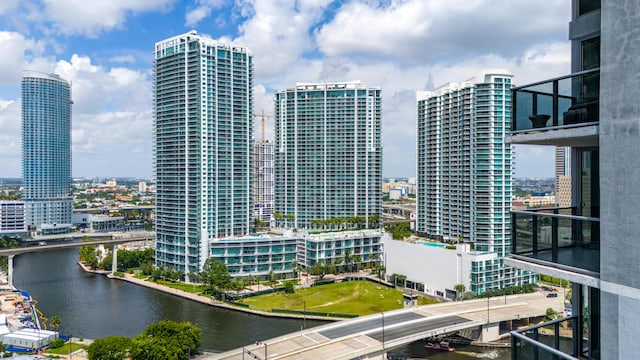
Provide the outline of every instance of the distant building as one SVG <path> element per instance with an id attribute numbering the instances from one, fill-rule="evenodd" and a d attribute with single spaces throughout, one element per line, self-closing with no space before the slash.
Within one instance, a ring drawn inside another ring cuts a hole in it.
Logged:
<path id="1" fill-rule="evenodd" d="M 508 255 L 511 230 L 509 215 L 511 207 L 511 145 L 505 143 L 504 138 L 509 132 L 508 128 L 511 111 L 510 89 L 512 76 L 508 71 L 496 70 L 484 72 L 464 82 L 447 84 L 433 91 L 419 92 L 417 98 L 417 187 L 417 234 L 443 242 L 460 241 L 473 243 L 474 250 L 480 253 L 497 254 L 495 259 L 479 261 L 474 267 L 484 271 L 477 276 L 468 272 L 464 277 L 471 277 L 470 290 L 477 294 L 513 285 L 521 285 L 535 280 L 531 274 L 507 267 L 503 264 L 504 257 Z"/>
<path id="2" fill-rule="evenodd" d="M 138 184 L 138 192 L 141 193 L 146 193 L 147 191 L 147 186 L 146 182 L 142 181 L 141 180 Z"/>
<path id="3" fill-rule="evenodd" d="M 22 201 L 0 201 L 0 236 L 5 235 L 21 235 L 27 232 L 25 217 L 25 203 Z"/>
<path id="4" fill-rule="evenodd" d="M 37 230 L 48 224 L 60 231 L 70 229 L 73 206 L 71 191 L 71 110 L 72 104 L 70 83 L 56 74 L 47 74 L 35 71 L 25 71 L 22 80 L 22 154 L 23 188 L 22 198 L 26 205 L 26 225 Z"/>
<path id="5" fill-rule="evenodd" d="M 73 217 L 73 224 L 79 229 L 88 229 L 96 232 L 123 231 L 125 228 L 125 218 L 122 216 L 111 216 L 100 214 L 94 214 L 74 212 Z"/>
<path id="6" fill-rule="evenodd" d="M 561 207 L 571 207 L 571 156 L 571 147 L 556 147 L 555 152 L 555 192 L 557 205 Z"/>
<path id="7" fill-rule="evenodd" d="M 266 140 L 254 140 L 253 145 L 253 201 L 254 205 L 253 210 L 253 217 L 269 224 L 274 212 L 274 144 Z"/>
<path id="8" fill-rule="evenodd" d="M 117 186 L 117 181 L 114 179 L 109 179 L 111 180 L 107 180 L 105 185 L 107 186 L 105 187 L 113 188 Z"/>
<path id="9" fill-rule="evenodd" d="M 314 222 L 335 218 L 362 217 L 368 224 L 372 216 L 379 217 L 381 210 L 382 151 L 381 142 L 381 89 L 371 88 L 359 82 L 298 84 L 294 87 L 276 92 L 275 100 L 275 212 L 292 218 L 291 226 L 300 229 L 315 227 Z"/>
<path id="10" fill-rule="evenodd" d="M 406 196 L 406 189 L 401 187 L 394 187 L 389 189 L 389 199 L 392 200 L 397 200 L 402 198 Z"/>
<path id="11" fill-rule="evenodd" d="M 210 253 L 210 242 L 219 239 L 250 234 L 253 226 L 251 215 L 253 200 L 251 193 L 252 170 L 251 165 L 253 126 L 253 57 L 247 48 L 226 44 L 193 31 L 156 42 L 154 54 L 154 135 L 156 194 L 156 265 L 170 267 L 187 273 L 200 271 Z"/>

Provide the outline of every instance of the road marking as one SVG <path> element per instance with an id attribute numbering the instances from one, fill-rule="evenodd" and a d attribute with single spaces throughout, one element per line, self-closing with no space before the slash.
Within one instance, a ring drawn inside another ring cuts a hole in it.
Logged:
<path id="1" fill-rule="evenodd" d="M 317 341 L 313 339 L 310 337 L 309 337 L 305 334 L 302 335 L 302 336 L 314 342 L 314 343 L 319 344 L 319 341 Z"/>

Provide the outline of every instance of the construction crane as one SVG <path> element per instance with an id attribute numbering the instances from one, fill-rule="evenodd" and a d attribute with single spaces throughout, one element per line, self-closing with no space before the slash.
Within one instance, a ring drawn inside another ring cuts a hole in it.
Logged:
<path id="1" fill-rule="evenodd" d="M 273 116 L 269 115 L 265 115 L 265 113 L 263 109 L 261 114 L 253 114 L 253 118 L 256 118 L 260 117 L 262 121 L 261 125 L 261 139 L 263 143 L 265 140 L 265 120 L 266 118 L 270 118 Z"/>

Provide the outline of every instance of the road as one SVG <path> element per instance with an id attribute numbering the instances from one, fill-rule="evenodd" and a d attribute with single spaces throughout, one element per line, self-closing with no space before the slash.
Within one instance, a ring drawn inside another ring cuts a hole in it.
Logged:
<path id="1" fill-rule="evenodd" d="M 309 329 L 303 329 L 298 332 L 248 345 L 244 348 L 210 356 L 205 359 L 241 360 L 246 359 L 299 359 L 303 360 L 322 359 L 331 360 L 352 359 L 360 356 L 380 354 L 385 350 L 428 337 L 502 321 L 545 315 L 547 307 L 560 312 L 563 308 L 562 300 L 558 298 L 547 298 L 543 292 L 537 293 L 458 302 L 443 303 L 393 311 L 356 318 Z"/>

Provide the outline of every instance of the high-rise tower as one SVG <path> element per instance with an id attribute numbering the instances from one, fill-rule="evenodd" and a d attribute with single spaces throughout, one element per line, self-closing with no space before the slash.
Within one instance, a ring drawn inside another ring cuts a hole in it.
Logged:
<path id="1" fill-rule="evenodd" d="M 320 221 L 334 218 L 358 220 L 365 226 L 377 223 L 381 210 L 382 157 L 380 132 L 381 106 L 381 89 L 369 88 L 359 82 L 339 83 L 299 84 L 295 87 L 277 92 L 275 100 L 275 210 L 289 221 L 288 225 L 297 228 L 319 227 Z"/>
<path id="2" fill-rule="evenodd" d="M 486 71 L 462 83 L 451 83 L 429 92 L 418 93 L 417 116 L 417 174 L 418 182 L 417 211 L 417 232 L 427 237 L 444 241 L 463 241 L 473 243 L 476 251 L 483 253 L 494 253 L 496 258 L 488 260 L 484 259 L 473 265 L 470 290 L 478 293 L 530 281 L 528 275 L 522 279 L 511 269 L 503 266 L 502 260 L 510 250 L 510 229 L 509 212 L 511 208 L 511 146 L 503 140 L 509 133 L 511 107 L 510 92 L 512 76 L 507 70 Z"/>
<path id="3" fill-rule="evenodd" d="M 274 143 L 263 139 L 253 141 L 253 196 L 254 202 L 253 215 L 254 219 L 269 223 L 274 212 Z"/>
<path id="4" fill-rule="evenodd" d="M 48 74 L 35 71 L 25 71 L 22 80 L 22 155 L 23 189 L 22 197 L 26 204 L 26 224 L 30 227 L 46 233 L 65 232 L 71 227 L 73 206 L 71 194 L 71 122 L 72 104 L 70 83 L 56 74 Z"/>
<path id="5" fill-rule="evenodd" d="M 157 181 L 156 206 L 156 266 L 166 266 L 185 271 L 199 271 L 209 255 L 209 242 L 219 238 L 249 234 L 251 226 L 251 181 L 253 81 L 252 57 L 248 49 L 223 43 L 193 31 L 155 43 L 154 88 L 155 173 Z"/>

